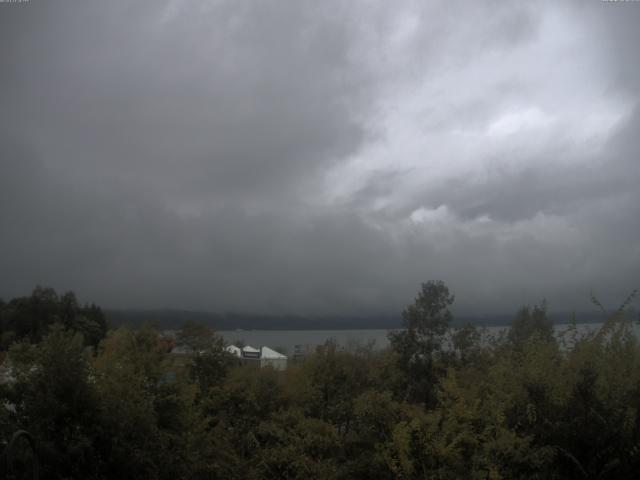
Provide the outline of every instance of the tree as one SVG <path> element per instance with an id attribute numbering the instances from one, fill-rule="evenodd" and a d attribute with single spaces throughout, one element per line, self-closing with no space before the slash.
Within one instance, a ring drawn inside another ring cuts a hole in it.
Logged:
<path id="1" fill-rule="evenodd" d="M 443 340 L 453 316 L 449 310 L 455 298 L 443 281 L 430 281 L 421 285 L 421 289 L 412 305 L 408 306 L 402 313 L 404 329 L 396 332 L 390 332 L 389 337 L 392 349 L 396 352 L 399 369 L 406 375 L 406 390 L 408 399 L 422 403 L 427 407 L 432 406 L 436 399 L 434 394 L 438 376 L 438 368 L 434 362 L 442 348 Z"/>
<path id="2" fill-rule="evenodd" d="M 452 345 L 459 356 L 460 360 L 463 364 L 466 363 L 472 355 L 480 350 L 480 342 L 481 338 L 480 333 L 474 325 L 467 323 L 462 327 L 457 329 L 452 336 Z"/>
<path id="3" fill-rule="evenodd" d="M 225 350 L 223 337 L 215 334 L 212 334 L 209 340 L 209 346 L 202 350 L 197 351 L 193 356 L 189 368 L 189 375 L 192 381 L 198 385 L 201 394 L 206 394 L 210 388 L 220 383 L 225 377 L 228 371 L 233 365 L 237 365 L 240 361 L 233 355 Z"/>
<path id="4" fill-rule="evenodd" d="M 78 314 L 75 320 L 74 328 L 82 333 L 84 337 L 85 345 L 97 347 L 100 341 L 106 337 L 108 327 L 105 316 L 101 308 L 93 303 L 89 305 L 86 305 L 78 310 Z"/>
<path id="5" fill-rule="evenodd" d="M 214 339 L 214 333 L 210 328 L 203 324 L 192 321 L 186 321 L 178 332 L 177 339 L 178 344 L 186 347 L 195 352 L 204 350 L 210 347 Z"/>
<path id="6" fill-rule="evenodd" d="M 10 359 L 16 381 L 9 388 L 6 398 L 2 399 L 3 403 L 13 405 L 15 409 L 16 428 L 28 430 L 35 438 L 38 446 L 43 478 L 91 478 L 99 468 L 98 455 L 95 439 L 95 425 L 99 409 L 99 398 L 96 391 L 81 335 L 64 329 L 60 324 L 52 326 L 49 333 L 36 348 L 24 342 L 15 344 L 10 351 Z"/>
<path id="7" fill-rule="evenodd" d="M 514 348 L 521 349 L 527 341 L 535 338 L 541 341 L 554 341 L 554 336 L 553 323 L 547 318 L 546 301 L 543 300 L 540 306 L 536 305 L 532 309 L 528 306 L 524 306 L 519 310 L 510 327 L 507 338 Z"/>
<path id="8" fill-rule="evenodd" d="M 347 431 L 353 419 L 354 400 L 370 383 L 368 376 L 368 366 L 365 359 L 340 349 L 334 340 L 330 340 L 316 348 L 316 352 L 308 358 L 302 368 L 308 381 L 310 398 L 305 401 L 307 412 L 335 425 L 341 433 Z"/>
<path id="9" fill-rule="evenodd" d="M 96 347 L 105 336 L 107 331 L 107 324 L 104 314 L 100 308 L 93 304 L 81 307 L 78 302 L 74 293 L 70 291 L 60 296 L 51 288 L 45 288 L 37 286 L 30 296 L 14 298 L 9 302 L 0 307 L 0 326 L 1 330 L 0 347 L 7 349 L 13 341 L 27 339 L 32 343 L 39 343 L 54 324 L 59 323 L 67 330 L 81 333 L 84 339 L 84 344 Z"/>
<path id="10" fill-rule="evenodd" d="M 167 344 L 149 325 L 135 332 L 123 327 L 110 333 L 102 344 L 98 355 L 94 360 L 95 384 L 100 400 L 100 411 L 97 417 L 100 423 L 98 443 L 103 454 L 105 478 L 184 478 L 182 474 L 176 473 L 175 469 L 185 466 L 176 459 L 183 455 L 182 447 L 184 438 L 188 433 L 191 400 L 189 393 L 177 382 L 167 383 Z"/>

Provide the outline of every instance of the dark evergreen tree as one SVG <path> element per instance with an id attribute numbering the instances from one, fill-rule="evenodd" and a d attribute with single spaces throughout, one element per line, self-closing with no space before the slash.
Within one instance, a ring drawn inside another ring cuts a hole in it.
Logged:
<path id="1" fill-rule="evenodd" d="M 449 309 L 455 298 L 450 292 L 447 286 L 441 281 L 431 281 L 423 284 L 413 304 L 409 305 L 402 313 L 404 330 L 389 333 L 391 346 L 398 356 L 398 367 L 406 376 L 406 390 L 408 399 L 422 403 L 427 407 L 433 406 L 436 400 L 435 393 L 437 382 L 441 372 L 437 363 L 442 348 L 445 335 L 452 319 L 452 315 Z"/>

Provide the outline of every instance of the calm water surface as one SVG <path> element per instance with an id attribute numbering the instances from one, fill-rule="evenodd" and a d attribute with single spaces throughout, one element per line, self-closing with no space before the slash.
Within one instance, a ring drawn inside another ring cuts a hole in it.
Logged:
<path id="1" fill-rule="evenodd" d="M 301 345 L 311 350 L 331 339 L 335 340 L 338 345 L 345 347 L 372 344 L 377 349 L 385 348 L 389 345 L 388 336 L 389 329 L 372 329 L 370 330 L 241 330 L 219 331 L 227 343 L 231 344 L 240 341 L 246 345 L 250 345 L 255 347 L 266 346 L 283 349 L 285 354 L 292 354 L 296 345 Z M 499 327 L 480 327 L 483 341 L 487 341 L 492 337 L 498 336 L 508 328 L 500 325 Z M 599 328 L 601 324 L 577 324 L 578 333 L 584 333 Z M 556 333 L 561 333 L 569 327 L 568 325 L 555 325 Z"/>

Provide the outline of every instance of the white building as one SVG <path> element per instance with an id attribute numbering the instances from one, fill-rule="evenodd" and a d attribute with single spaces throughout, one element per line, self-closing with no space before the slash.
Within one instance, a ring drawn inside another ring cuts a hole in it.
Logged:
<path id="1" fill-rule="evenodd" d="M 261 358 L 260 356 L 261 367 L 269 366 L 277 370 L 286 370 L 287 366 L 287 357 L 274 350 L 270 349 L 269 347 L 263 346 L 261 349 Z"/>
<path id="2" fill-rule="evenodd" d="M 287 357 L 268 347 L 264 346 L 259 350 L 250 346 L 247 346 L 240 348 L 234 345 L 227 345 L 225 350 L 236 357 L 249 362 L 259 362 L 260 367 L 271 367 L 277 370 L 285 370 L 287 367 Z"/>
<path id="3" fill-rule="evenodd" d="M 260 359 L 261 354 L 259 349 L 257 349 L 248 345 L 242 348 L 242 358 L 247 359 L 257 360 Z"/>
<path id="4" fill-rule="evenodd" d="M 240 348 L 234 345 L 228 345 L 226 348 L 225 346 L 225 350 L 231 354 L 239 358 L 243 357 L 242 356 L 242 352 Z"/>

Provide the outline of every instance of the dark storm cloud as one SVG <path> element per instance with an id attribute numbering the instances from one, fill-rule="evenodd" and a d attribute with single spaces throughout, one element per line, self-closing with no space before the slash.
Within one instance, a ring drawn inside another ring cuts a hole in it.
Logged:
<path id="1" fill-rule="evenodd" d="M 516 4 L 470 2 L 465 9 L 452 9 L 448 2 L 385 4 L 325 2 L 96 2 L 32 2 L 0 5 L 1 70 L 0 113 L 0 296 L 23 294 L 38 283 L 76 290 L 83 297 L 109 306 L 162 307 L 305 314 L 395 312 L 410 300 L 420 281 L 442 277 L 455 289 L 462 310 L 500 311 L 547 296 L 557 308 L 582 308 L 592 288 L 614 302 L 637 285 L 640 257 L 638 138 L 638 67 L 632 46 L 638 44 L 638 5 Z"/>
<path id="2" fill-rule="evenodd" d="M 358 95 L 367 89 L 351 66 L 344 23 L 332 20 L 331 12 L 321 8 L 261 3 L 217 3 L 209 9 L 179 5 L 174 13 L 153 1 L 127 8 L 95 2 L 89 5 L 53 4 L 29 6 L 17 21 L 21 27 L 8 42 L 25 45 L 8 61 L 10 71 L 16 71 L 13 87 L 18 93 L 7 98 L 11 114 L 4 117 L 15 129 L 39 131 L 42 145 L 53 160 L 81 175 L 124 177 L 141 183 L 143 188 L 161 189 L 169 195 L 196 197 L 259 196 L 264 187 L 270 194 L 288 184 L 295 186 L 302 175 L 312 173 L 317 165 L 352 151 L 358 144 L 363 130 L 354 121 L 350 110 L 357 107 Z M 27 14 L 38 9 L 47 10 L 47 15 L 37 11 L 33 19 Z M 365 88 L 355 91 L 354 82 Z"/>

